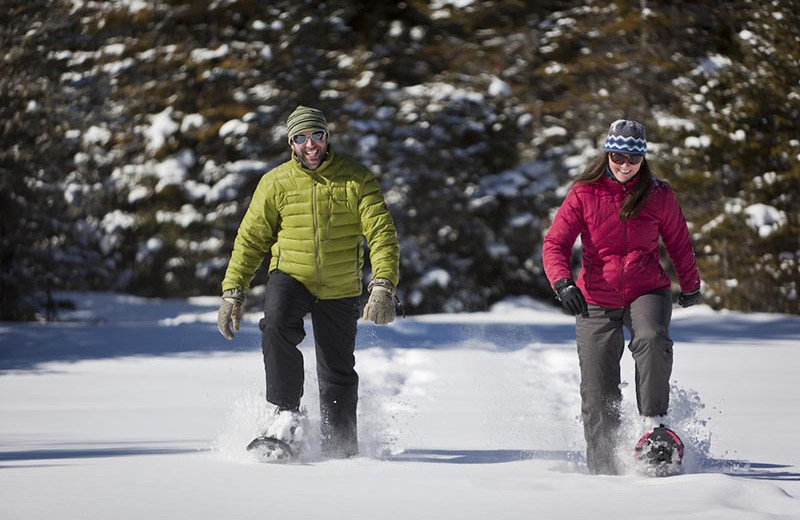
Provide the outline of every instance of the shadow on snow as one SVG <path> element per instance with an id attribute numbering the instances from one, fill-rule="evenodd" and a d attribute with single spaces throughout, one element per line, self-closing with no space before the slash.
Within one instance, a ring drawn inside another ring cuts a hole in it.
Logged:
<path id="1" fill-rule="evenodd" d="M 80 303 L 88 308 L 65 317 L 74 321 L 43 323 L 0 323 L 0 371 L 41 369 L 40 364 L 50 362 L 70 362 L 131 356 L 161 356 L 225 352 L 260 351 L 261 336 L 252 314 L 234 341 L 227 341 L 218 333 L 216 325 L 216 300 L 150 300 L 127 296 L 101 293 L 81 295 Z M 448 348 L 502 350 L 515 350 L 538 344 L 573 348 L 575 339 L 575 322 L 556 312 L 537 311 L 531 314 L 531 321 L 503 322 L 507 314 L 502 312 L 401 318 L 390 326 L 381 327 L 360 321 L 357 348 L 414 348 L 425 349 Z M 677 314 L 670 328 L 675 342 L 703 342 L 724 344 L 796 339 L 800 333 L 800 318 L 784 315 L 698 312 L 698 314 Z M 313 346 L 313 329 L 307 320 L 306 329 L 308 335 L 302 345 Z"/>
<path id="2" fill-rule="evenodd" d="M 228 341 L 220 335 L 215 324 L 201 322 L 175 325 L 164 325 L 156 321 L 123 321 L 119 322 L 64 322 L 15 324 L 7 327 L 0 326 L 0 371 L 40 369 L 39 364 L 50 362 L 72 362 L 134 356 L 159 356 L 251 351 L 260 353 L 261 337 L 257 325 L 249 323 L 243 326 L 234 341 Z M 562 343 L 569 346 L 574 340 L 574 326 L 563 324 L 548 325 L 456 322 L 452 323 L 424 323 L 410 318 L 390 327 L 379 327 L 361 322 L 356 348 L 411 348 L 430 349 L 439 348 L 518 349 L 534 343 Z M 308 334 L 302 345 L 313 346 L 313 332 L 309 322 L 305 326 Z"/>
<path id="3" fill-rule="evenodd" d="M 49 362 L 71 362 L 131 356 L 157 356 L 198 353 L 227 352 L 260 349 L 260 337 L 253 332 L 245 332 L 234 342 L 229 342 L 220 336 L 215 324 L 197 323 L 163 327 L 154 321 L 116 322 L 99 324 L 78 322 L 35 323 L 17 324 L 0 332 L 0 371 L 37 369 L 39 364 Z"/>
<path id="4" fill-rule="evenodd" d="M 132 456 L 185 454 L 206 452 L 209 448 L 189 447 L 176 447 L 174 442 L 165 443 L 157 442 L 143 442 L 141 443 L 113 443 L 107 446 L 99 447 L 95 445 L 83 447 L 72 444 L 63 447 L 51 446 L 35 449 L 12 451 L 0 451 L 0 462 L 44 461 L 74 459 L 104 458 Z M 0 466 L 0 468 L 21 467 L 20 466 Z"/>
<path id="5" fill-rule="evenodd" d="M 412 449 L 382 458 L 392 462 L 415 462 L 461 464 L 492 464 L 512 462 L 527 460 L 552 460 L 568 462 L 577 462 L 583 459 L 583 453 L 575 451 L 555 450 L 456 450 L 434 449 Z"/>
<path id="6" fill-rule="evenodd" d="M 583 452 L 559 450 L 468 450 L 425 449 L 410 449 L 381 459 L 392 462 L 409 462 L 451 464 L 495 464 L 531 460 L 548 460 L 565 462 L 585 466 L 585 460 Z M 715 473 L 727 475 L 732 477 L 762 480 L 787 481 L 800 481 L 800 473 L 785 470 L 794 466 L 768 463 L 757 463 L 739 460 L 707 459 L 695 474 Z"/>

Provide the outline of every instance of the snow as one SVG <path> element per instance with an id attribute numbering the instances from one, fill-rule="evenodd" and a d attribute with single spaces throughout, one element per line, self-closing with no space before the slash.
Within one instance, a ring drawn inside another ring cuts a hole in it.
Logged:
<path id="1" fill-rule="evenodd" d="M 512 89 L 510 85 L 506 82 L 499 78 L 495 76 L 492 79 L 488 88 L 488 92 L 489 96 L 494 97 L 499 97 L 506 98 L 512 96 Z"/>
<path id="2" fill-rule="evenodd" d="M 226 57 L 230 51 L 230 47 L 226 44 L 222 44 L 216 50 L 204 49 L 195 49 L 191 51 L 190 55 L 193 61 L 200 62 L 209 61 Z"/>
<path id="3" fill-rule="evenodd" d="M 89 127 L 83 137 L 83 144 L 95 144 L 103 146 L 108 143 L 112 136 L 111 132 L 107 129 L 93 125 L 94 126 Z"/>
<path id="4" fill-rule="evenodd" d="M 711 140 L 709 136 L 704 135 L 700 136 L 692 136 L 685 138 L 684 143 L 685 147 L 690 148 L 706 148 L 710 146 Z"/>
<path id="5" fill-rule="evenodd" d="M 457 9 L 463 9 L 470 6 L 474 4 L 474 0 L 434 0 L 431 5 L 431 9 L 441 9 L 446 7 L 451 6 Z"/>
<path id="6" fill-rule="evenodd" d="M 692 72 L 694 75 L 703 74 L 707 76 L 715 75 L 722 69 L 732 65 L 732 60 L 726 56 L 719 54 L 708 55 L 709 56 L 702 60 L 700 65 Z"/>
<path id="7" fill-rule="evenodd" d="M 179 212 L 172 212 L 160 210 L 156 211 L 156 220 L 159 224 L 170 223 L 175 223 L 184 228 L 188 228 L 192 223 L 202 222 L 204 219 L 203 215 L 193 206 L 189 204 L 181 205 Z"/>
<path id="8" fill-rule="evenodd" d="M 204 124 L 206 124 L 205 118 L 200 114 L 188 114 L 182 119 L 180 129 L 181 133 L 185 133 L 202 128 Z"/>
<path id="9" fill-rule="evenodd" d="M 758 231 L 759 235 L 763 238 L 767 237 L 780 228 L 788 223 L 788 219 L 785 212 L 764 204 L 754 204 L 744 208 L 744 212 L 748 215 L 748 224 Z"/>
<path id="10" fill-rule="evenodd" d="M 114 294 L 70 293 L 78 307 L 52 323 L 0 323 L 0 517 L 9 519 L 166 518 L 219 519 L 303 518 L 448 519 L 518 518 L 711 519 L 800 518 L 800 452 L 797 448 L 796 373 L 800 357 L 800 316 L 716 311 L 704 306 L 674 310 L 672 334 L 676 343 L 670 423 L 687 442 L 686 473 L 660 480 L 629 474 L 614 477 L 587 475 L 584 461 L 573 319 L 543 303 L 526 298 L 508 299 L 485 313 L 413 316 L 382 328 L 361 322 L 356 356 L 361 382 L 359 409 L 360 458 L 330 461 L 314 459 L 302 464 L 262 464 L 251 461 L 244 447 L 272 413 L 263 398 L 263 373 L 257 312 L 247 314 L 235 341 L 227 343 L 216 330 L 217 297 L 155 300 Z M 312 431 L 319 425 L 312 329 L 300 347 L 306 359 L 305 403 Z M 638 427 L 633 406 L 633 366 L 627 352 L 623 364 L 627 443 Z"/>
<path id="11" fill-rule="evenodd" d="M 657 112 L 654 114 L 657 126 L 667 129 L 674 130 L 680 130 L 693 131 L 695 128 L 695 123 L 689 119 L 681 118 L 661 112 Z"/>
<path id="12" fill-rule="evenodd" d="M 227 137 L 232 136 L 237 137 L 245 135 L 249 129 L 249 125 L 247 123 L 240 120 L 235 119 L 228 121 L 221 126 L 219 130 L 219 135 L 222 137 Z"/>
<path id="13" fill-rule="evenodd" d="M 150 116 L 151 125 L 144 130 L 147 141 L 146 149 L 151 152 L 156 152 L 164 146 L 168 138 L 178 131 L 181 126 L 172 119 L 173 107 L 168 107 L 160 113 Z"/>
<path id="14" fill-rule="evenodd" d="M 195 165 L 196 159 L 193 151 L 189 149 L 185 149 L 177 154 L 169 157 L 163 161 L 154 165 L 154 176 L 159 179 L 154 191 L 157 193 L 170 186 L 180 186 L 185 182 L 189 174 L 189 169 Z"/>
<path id="15" fill-rule="evenodd" d="M 434 268 L 427 272 L 422 278 L 419 286 L 428 287 L 433 285 L 437 285 L 444 288 L 450 284 L 451 280 L 451 276 L 445 269 L 439 268 Z"/>

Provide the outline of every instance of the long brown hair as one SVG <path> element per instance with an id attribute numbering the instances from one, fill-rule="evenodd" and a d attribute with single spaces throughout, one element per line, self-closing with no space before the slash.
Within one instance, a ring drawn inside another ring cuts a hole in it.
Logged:
<path id="1" fill-rule="evenodd" d="M 635 217 L 645 202 L 648 194 L 653 183 L 653 175 L 645 158 L 642 162 L 637 175 L 638 181 L 634 187 L 625 198 L 618 214 L 619 218 L 623 221 Z M 575 181 L 573 184 L 596 182 L 604 176 L 608 165 L 608 154 L 604 152 L 603 154 L 598 156 Z"/>

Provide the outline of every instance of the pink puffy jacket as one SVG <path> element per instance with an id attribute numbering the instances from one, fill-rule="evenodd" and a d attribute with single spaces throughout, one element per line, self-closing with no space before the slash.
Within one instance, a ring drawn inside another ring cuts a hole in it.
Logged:
<path id="1" fill-rule="evenodd" d="M 570 266 L 571 252 L 576 239 L 580 234 L 582 247 L 582 268 L 576 283 L 583 293 L 587 303 L 606 307 L 623 308 L 641 295 L 657 290 L 670 288 L 670 280 L 660 262 L 659 237 L 661 238 L 679 279 L 681 291 L 687 293 L 700 289 L 700 279 L 686 222 L 674 193 L 666 182 L 654 179 L 648 198 L 637 216 L 622 222 L 617 215 L 627 193 L 637 180 L 633 180 L 624 185 L 604 175 L 600 180 L 590 183 L 576 183 L 568 193 L 544 239 L 543 250 L 543 265 L 551 285 L 563 278 L 573 278 Z"/>

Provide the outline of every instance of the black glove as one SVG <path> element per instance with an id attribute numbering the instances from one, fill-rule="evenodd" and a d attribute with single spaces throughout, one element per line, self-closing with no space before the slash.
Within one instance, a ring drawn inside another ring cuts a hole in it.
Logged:
<path id="1" fill-rule="evenodd" d="M 583 294 L 572 279 L 565 278 L 558 281 L 553 285 L 558 298 L 561 302 L 564 309 L 574 315 L 579 315 L 588 316 L 588 307 Z"/>
<path id="2" fill-rule="evenodd" d="M 688 293 L 681 292 L 679 295 L 678 300 L 679 305 L 684 308 L 691 306 L 697 303 L 702 299 L 702 295 L 699 289 Z"/>

